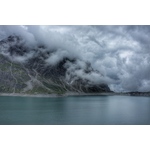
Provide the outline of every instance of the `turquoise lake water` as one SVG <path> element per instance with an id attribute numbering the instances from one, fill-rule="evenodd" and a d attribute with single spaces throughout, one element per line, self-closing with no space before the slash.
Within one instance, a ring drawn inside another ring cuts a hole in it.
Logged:
<path id="1" fill-rule="evenodd" d="M 150 125 L 150 97 L 126 96 L 81 96 L 59 97 L 48 98 L 46 97 L 20 97 L 0 96 L 0 124 L 3 125 Z"/>

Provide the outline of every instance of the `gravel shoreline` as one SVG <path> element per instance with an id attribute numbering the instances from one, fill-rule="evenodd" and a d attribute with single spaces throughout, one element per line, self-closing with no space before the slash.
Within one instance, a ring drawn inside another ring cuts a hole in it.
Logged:
<path id="1" fill-rule="evenodd" d="M 143 92 L 139 93 L 141 92 L 135 93 L 137 92 L 132 93 L 134 92 L 124 93 L 116 93 L 112 92 L 108 93 L 110 92 L 106 93 L 82 93 L 68 92 L 69 93 L 61 94 L 30 94 L 14 93 L 0 93 L 0 96 L 12 96 L 27 97 L 60 97 L 75 96 L 118 96 L 116 95 L 121 96 L 150 96 L 150 95 L 149 91 L 148 93 L 144 92 L 146 93 Z"/>
<path id="2" fill-rule="evenodd" d="M 60 94 L 62 95 L 58 94 L 27 94 L 13 93 L 0 93 L 0 96 L 14 96 L 29 97 L 60 97 L 75 96 L 102 96 L 117 95 L 113 93 L 70 93 Z"/>

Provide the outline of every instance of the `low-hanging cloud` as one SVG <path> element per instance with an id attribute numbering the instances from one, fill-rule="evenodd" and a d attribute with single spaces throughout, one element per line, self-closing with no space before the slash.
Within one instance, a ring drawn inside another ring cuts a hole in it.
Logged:
<path id="1" fill-rule="evenodd" d="M 150 26 L 0 26 L 0 40 L 6 38 L 10 35 L 17 35 L 23 38 L 24 42 L 27 47 L 35 47 L 38 45 L 43 45 L 47 48 L 43 49 L 39 49 L 39 51 L 43 51 L 56 50 L 44 60 L 48 64 L 54 65 L 66 57 L 72 59 L 77 58 L 77 60 L 74 64 L 72 63 L 66 63 L 66 68 L 67 66 L 69 72 L 80 77 L 83 77 L 88 80 L 95 83 L 105 83 L 114 91 L 120 92 L 121 91 L 141 91 L 145 92 L 150 91 Z M 92 73 L 87 74 L 83 73 L 87 62 L 89 62 L 94 70 L 100 71 L 100 76 L 96 71 Z M 33 51 L 24 57 L 17 57 L 18 61 L 23 61 L 33 56 L 34 55 Z M 66 78 L 69 82 L 70 78 L 66 73 Z"/>

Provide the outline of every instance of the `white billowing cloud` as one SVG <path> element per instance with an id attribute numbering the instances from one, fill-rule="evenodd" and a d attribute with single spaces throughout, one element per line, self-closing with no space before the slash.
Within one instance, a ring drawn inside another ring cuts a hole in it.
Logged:
<path id="1" fill-rule="evenodd" d="M 34 35 L 27 31 L 27 28 L 24 26 L 17 26 L 13 25 L 15 26 L 0 26 L 0 30 L 4 32 L 2 37 L 0 36 L 1 39 L 8 37 L 10 35 L 17 35 L 23 37 L 23 38 L 28 44 L 28 46 L 33 46 L 37 44 L 35 40 Z"/>
<path id="2" fill-rule="evenodd" d="M 60 49 L 59 48 L 56 52 L 52 53 L 52 54 L 49 58 L 45 60 L 47 64 L 55 65 L 60 61 L 64 59 L 62 58 L 68 57 L 68 52 L 64 50 Z"/>
<path id="3" fill-rule="evenodd" d="M 75 64 L 67 62 L 66 66 L 69 73 L 73 76 L 78 76 L 83 78 L 88 79 L 92 82 L 97 83 L 107 83 L 111 90 L 118 91 L 150 91 L 150 30 L 150 26 L 0 26 L 0 40 L 12 34 L 22 36 L 27 46 L 28 45 L 31 46 L 41 45 L 45 45 L 47 51 L 51 50 L 55 50 L 46 60 L 46 64 L 54 65 L 64 58 L 67 57 L 72 59 L 74 58 L 78 58 Z M 98 70 L 101 74 L 94 72 L 85 75 L 84 70 L 86 66 L 85 62 L 90 62 L 93 69 Z M 19 60 L 23 60 L 33 56 L 34 54 L 30 55 L 25 58 L 17 58 L 19 62 Z M 70 75 L 66 75 L 66 79 L 71 82 Z"/>

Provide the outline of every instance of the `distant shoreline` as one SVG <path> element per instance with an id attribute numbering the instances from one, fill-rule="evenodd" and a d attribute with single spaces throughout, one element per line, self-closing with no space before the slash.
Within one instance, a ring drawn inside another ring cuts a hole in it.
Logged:
<path id="1" fill-rule="evenodd" d="M 120 93 L 116 93 L 112 92 L 108 93 L 110 92 L 104 93 L 82 93 L 68 92 L 69 93 L 61 94 L 29 94 L 13 93 L 0 93 L 0 96 L 13 96 L 28 97 L 60 97 L 75 96 L 118 96 L 116 95 L 121 96 L 150 96 L 150 92 L 136 92 Z"/>

